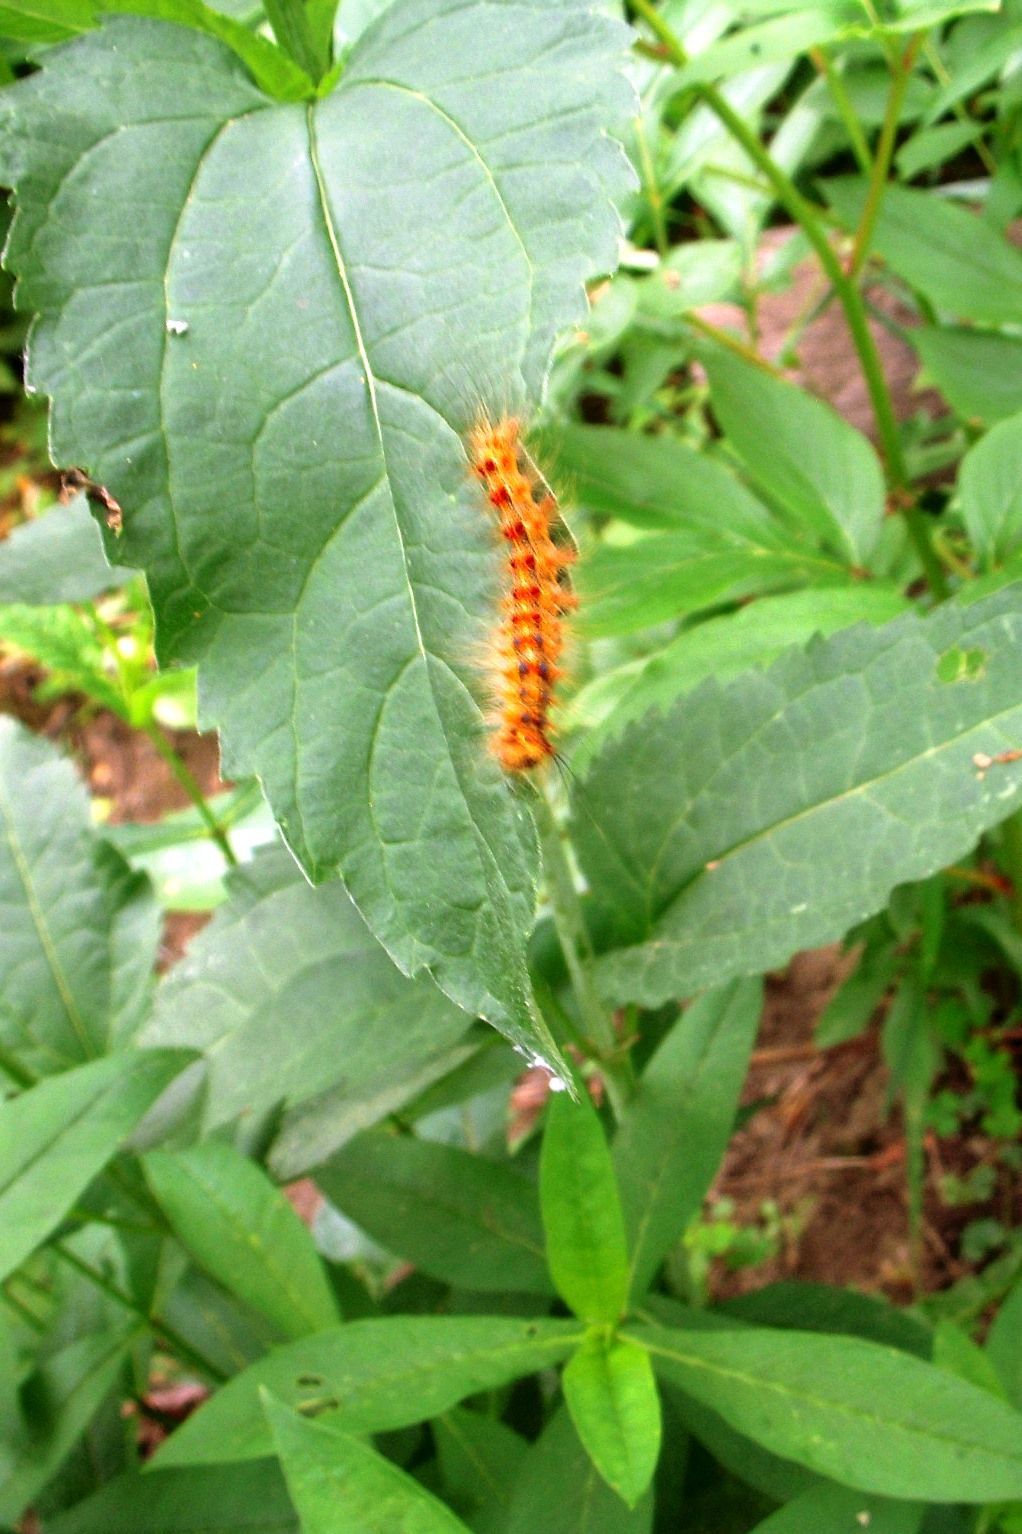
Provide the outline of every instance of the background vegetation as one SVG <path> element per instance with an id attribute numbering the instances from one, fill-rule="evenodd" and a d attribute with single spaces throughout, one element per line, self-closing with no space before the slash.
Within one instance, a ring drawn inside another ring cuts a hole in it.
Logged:
<path id="1" fill-rule="evenodd" d="M 21 1533 L 591 1534 L 706 1529 L 718 1534 L 1017 1534 L 1022 1528 L 1022 1225 L 1017 1077 L 1022 930 L 1022 9 L 1017 4 L 726 0 L 342 0 L 192 1 L 13 0 L 1 7 L 0 175 L 13 190 L 3 317 L 0 599 L 0 1524 Z M 558 771 L 510 786 L 484 751 L 476 648 L 498 600 L 498 555 L 466 474 L 462 440 L 478 406 L 522 411 L 580 548 L 572 671 L 560 717 Z M 222 734 L 224 782 L 196 718 Z"/>

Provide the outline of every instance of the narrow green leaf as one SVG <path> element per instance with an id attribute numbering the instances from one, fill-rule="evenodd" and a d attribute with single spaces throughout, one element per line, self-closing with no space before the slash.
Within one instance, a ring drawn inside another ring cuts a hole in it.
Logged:
<path id="1" fill-rule="evenodd" d="M 621 634 L 697 613 L 727 602 L 806 583 L 814 578 L 843 581 L 845 575 L 837 564 L 828 566 L 808 553 L 729 544 L 719 537 L 688 532 L 651 534 L 622 546 L 603 545 L 579 566 L 577 582 L 581 603 L 578 628 L 587 638 Z"/>
<path id="2" fill-rule="evenodd" d="M 204 1107 L 204 1127 L 208 1129 L 280 1104 L 296 1105 L 337 1087 L 334 1109 L 379 1101 L 381 1115 L 389 1111 L 388 1096 L 401 1081 L 444 1054 L 465 1032 L 471 1020 L 447 1000 L 427 976 L 412 981 L 401 974 L 368 930 L 338 882 L 313 890 L 283 848 L 276 848 L 230 879 L 232 896 L 161 987 L 153 1018 L 142 1036 L 148 1044 L 193 1046 L 206 1056 L 208 1081 Z M 281 1049 L 281 1017 L 287 1017 L 287 1049 Z"/>
<path id="3" fill-rule="evenodd" d="M 982 831 L 1010 814 L 1022 791 L 1022 770 L 1008 762 L 984 772 L 972 759 L 1014 749 L 1022 732 L 1017 656 L 1022 639 L 1022 602 L 1017 586 L 961 610 L 950 604 L 926 619 L 908 615 L 878 630 L 852 629 L 783 656 L 767 673 L 752 672 L 723 687 L 709 682 L 661 716 L 651 715 L 605 747 L 576 792 L 575 841 L 589 884 L 619 947 L 598 958 L 595 973 L 608 999 L 656 1005 L 741 974 L 773 968 L 799 949 L 835 939 L 884 904 L 894 885 L 928 876 L 966 853 Z"/>
<path id="4" fill-rule="evenodd" d="M 986 1344 L 987 1352 L 1012 1402 L 1017 1408 L 1022 1409 L 1022 1282 L 1018 1282 L 1000 1308 L 992 1326 Z"/>
<path id="5" fill-rule="evenodd" d="M 546 1319 L 529 1321 L 487 1317 L 396 1316 L 356 1321 L 275 1350 L 226 1384 L 166 1441 L 155 1458 L 160 1466 L 207 1464 L 262 1457 L 271 1450 L 258 1396 L 262 1386 L 305 1415 L 327 1415 L 343 1429 L 356 1433 L 379 1432 L 435 1417 L 466 1397 L 559 1363 L 574 1350 L 584 1335 L 576 1322 Z"/>
<path id="6" fill-rule="evenodd" d="M 0 1105 L 0 1279 L 15 1269 L 48 1235 L 167 1086 L 188 1062 L 189 1056 L 178 1051 L 128 1051 L 51 1078 Z"/>
<path id="7" fill-rule="evenodd" d="M 897 274 L 926 297 L 937 308 L 958 317 L 989 324 L 1014 323 L 1022 307 L 1022 256 L 1001 234 L 981 218 L 928 191 L 889 185 L 885 190 L 873 234 L 872 247 Z M 865 202 L 868 186 L 862 178 L 841 178 L 826 182 L 823 190 L 845 227 L 857 228 Z"/>
<path id="8" fill-rule="evenodd" d="M 300 1516 L 302 1534 L 469 1534 L 467 1526 L 412 1477 L 372 1449 L 333 1426 L 301 1418 L 264 1391 L 263 1403 L 293 1503 Z"/>
<path id="9" fill-rule="evenodd" d="M 919 354 L 929 376 L 956 411 L 965 418 L 993 423 L 1022 411 L 1022 338 L 965 328 L 921 326 L 908 330 L 907 337 Z"/>
<path id="10" fill-rule="evenodd" d="M 650 1485 L 659 1456 L 661 1437 L 661 1413 L 655 1378 L 648 1353 L 629 1341 L 594 1335 L 570 1359 L 562 1375 L 565 1399 L 581 1441 L 604 1480 L 632 1509 Z"/>
<path id="11" fill-rule="evenodd" d="M 599 1119 L 586 1094 L 576 1103 L 565 1093 L 553 1095 L 547 1113 L 540 1169 L 540 1196 L 550 1272 L 560 1295 L 574 1312 L 588 1322 L 615 1324 L 624 1312 L 628 1288 L 628 1260 L 623 1216 L 611 1157 Z"/>
<path id="12" fill-rule="evenodd" d="M 355 1097 L 345 1082 L 286 1112 L 267 1156 L 267 1166 L 277 1181 L 286 1182 L 327 1161 L 361 1132 L 389 1116 L 410 1106 L 433 1087 L 441 1094 L 449 1086 L 453 1091 L 463 1072 L 479 1071 L 488 1086 L 500 1082 L 509 1085 L 520 1073 L 519 1058 L 480 1030 L 466 1034 L 441 1052 L 430 1051 L 418 1057 L 393 1057 L 390 1038 L 387 1045 L 388 1076 L 379 1080 L 374 1091 Z"/>
<path id="13" fill-rule="evenodd" d="M 17 1445 L 16 1455 L 0 1477 L 0 1520 L 13 1524 L 58 1471 L 113 1386 L 126 1357 L 133 1334 L 122 1325 L 114 1330 L 94 1332 L 60 1349 L 29 1375 L 21 1390 L 29 1432 L 27 1439 Z"/>
<path id="14" fill-rule="evenodd" d="M 503 1533 L 508 1511 L 528 1449 L 527 1441 L 498 1419 L 479 1411 L 455 1407 L 436 1419 L 432 1425 L 445 1491 L 455 1510 L 468 1518 L 476 1530 L 499 1529 Z"/>
<path id="15" fill-rule="evenodd" d="M 630 1328 L 630 1334 L 650 1350 L 656 1370 L 762 1446 L 844 1484 L 884 1496 L 979 1503 L 1022 1497 L 1022 1416 L 995 1397 L 907 1354 L 854 1338 L 749 1329 L 730 1331 L 684 1331 L 647 1326 Z"/>
<path id="16" fill-rule="evenodd" d="M 151 1152 L 143 1161 L 146 1177 L 176 1235 L 200 1266 L 238 1297 L 268 1318 L 284 1336 L 296 1338 L 334 1325 L 339 1319 L 337 1305 L 310 1235 L 289 1202 L 259 1167 L 226 1143 L 211 1140 L 179 1152 Z"/>
<path id="17" fill-rule="evenodd" d="M 923 1320 L 880 1297 L 825 1284 L 799 1280 L 777 1282 L 725 1302 L 712 1313 L 763 1326 L 855 1336 L 897 1348 L 924 1359 L 932 1357 L 933 1331 Z"/>
<path id="18" fill-rule="evenodd" d="M 109 942 L 110 966 L 110 1001 L 105 1043 L 109 1050 L 125 1046 L 137 1033 L 150 1014 L 156 983 L 156 968 L 163 931 L 164 913 L 148 875 L 133 868 L 110 841 L 104 838 L 94 844 L 94 865 L 112 915 Z"/>
<path id="19" fill-rule="evenodd" d="M 803 1493 L 758 1524 L 752 1534 L 829 1534 L 860 1534 L 864 1528 L 870 1534 L 916 1534 L 922 1521 L 924 1506 L 919 1503 L 887 1500 L 833 1485 L 822 1485 Z"/>
<path id="20" fill-rule="evenodd" d="M 248 1464 L 165 1471 L 133 1472 L 116 1477 L 93 1495 L 53 1519 L 47 1519 L 47 1534 L 172 1534 L 298 1534 L 299 1525 L 278 1466 L 270 1461 L 255 1461 Z"/>
<path id="21" fill-rule="evenodd" d="M 130 905 L 146 898 L 144 887 L 130 877 L 120 859 L 96 839 L 91 827 L 88 797 L 72 765 L 47 742 L 8 718 L 0 718 L 0 905 L 3 939 L 0 949 L 0 1043 L 31 1072 L 44 1073 L 75 1065 L 106 1051 L 114 1032 L 133 1025 L 130 993 L 142 981 L 137 968 L 129 981 L 132 960 L 122 952 L 117 925 L 123 920 L 133 927 L 138 949 L 134 957 L 146 968 L 153 958 L 151 925 L 134 926 Z"/>
<path id="22" fill-rule="evenodd" d="M 941 1318 L 935 1327 L 932 1361 L 937 1366 L 1007 1402 L 1009 1398 L 992 1357 L 979 1346 L 962 1327 L 950 1318 Z"/>
<path id="23" fill-rule="evenodd" d="M 795 517 L 800 525 L 852 565 L 867 565 L 874 548 L 884 513 L 885 497 L 883 474 L 875 452 L 867 439 L 818 399 L 742 359 L 718 350 L 704 356 L 714 413 L 757 485 Z"/>
<path id="24" fill-rule="evenodd" d="M 358 1137 L 314 1173 L 318 1187 L 345 1213 L 388 1250 L 407 1259 L 429 1274 L 460 1287 L 503 1293 L 510 1291 L 551 1293 L 535 1184 L 505 1164 L 492 1162 L 456 1148 L 411 1137 L 379 1133 Z"/>
<path id="25" fill-rule="evenodd" d="M 651 1492 L 633 1510 L 605 1483 L 579 1440 L 567 1409 L 562 1409 L 555 1414 L 526 1457 L 516 1484 L 506 1534 L 651 1534 L 654 1505 Z"/>
<path id="26" fill-rule="evenodd" d="M 572 498 L 592 513 L 621 520 L 652 532 L 702 528 L 719 536 L 724 529 L 735 542 L 762 542 L 770 537 L 773 525 L 770 513 L 719 460 L 670 435 L 649 436 L 622 429 L 570 424 L 544 434 L 541 444 L 553 470 L 571 487 Z M 782 538 L 775 529 L 773 535 L 779 544 Z"/>
<path id="27" fill-rule="evenodd" d="M 614 1142 L 613 1156 L 630 1248 L 630 1297 L 636 1302 L 649 1286 L 659 1264 L 701 1206 L 730 1137 L 762 1006 L 762 981 L 740 980 L 701 996 L 683 1014 L 644 1069 L 637 1094 L 627 1106 Z"/>
<path id="28" fill-rule="evenodd" d="M 227 774 L 260 777 L 289 845 L 316 881 L 340 872 L 371 929 L 406 974 L 429 970 L 450 997 L 533 1051 L 554 1052 L 532 997 L 525 948 L 534 921 L 538 854 L 529 815 L 485 747 L 485 683 L 473 658 L 480 628 L 493 618 L 499 559 L 491 523 L 466 472 L 464 435 L 481 403 L 496 412 L 538 400 L 555 336 L 585 314 L 584 279 L 615 264 L 619 221 L 614 204 L 631 179 L 623 153 L 604 133 L 632 110 L 632 94 L 618 68 L 629 34 L 585 0 L 523 0 L 511 11 L 494 0 L 404 0 L 360 35 L 332 92 L 301 107 L 275 103 L 251 85 L 218 40 L 151 20 L 120 17 L 45 58 L 42 70 L 3 93 L 4 175 L 20 197 L 7 252 L 23 308 L 37 310 L 27 370 L 33 387 L 52 396 L 51 446 L 58 461 L 84 463 L 125 508 L 118 557 L 147 568 L 163 662 L 198 661 L 204 722 L 221 727 Z"/>
<path id="29" fill-rule="evenodd" d="M 98 527 L 91 514 L 84 493 L 76 494 L 66 505 L 56 506 L 32 521 L 16 527 L 0 544 L 0 603 L 47 604 L 87 601 L 135 576 L 133 571 L 110 565 L 105 556 Z"/>
<path id="30" fill-rule="evenodd" d="M 962 514 L 967 529 L 986 565 L 1007 559 L 1022 542 L 1022 413 L 997 423 L 962 459 L 959 474 L 959 490 Z"/>

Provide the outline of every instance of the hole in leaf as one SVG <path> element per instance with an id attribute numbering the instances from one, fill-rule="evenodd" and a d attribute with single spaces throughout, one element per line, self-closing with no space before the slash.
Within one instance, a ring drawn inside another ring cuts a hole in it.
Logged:
<path id="1" fill-rule="evenodd" d="M 948 683 L 979 680 L 985 675 L 988 656 L 986 651 L 981 648 L 962 648 L 955 645 L 942 654 L 937 663 L 937 677 L 941 682 Z"/>

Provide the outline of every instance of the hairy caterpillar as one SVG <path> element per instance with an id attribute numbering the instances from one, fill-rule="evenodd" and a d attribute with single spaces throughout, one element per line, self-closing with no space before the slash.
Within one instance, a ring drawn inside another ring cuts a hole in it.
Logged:
<path id="1" fill-rule="evenodd" d="M 506 772 L 515 773 L 532 769 L 554 754 L 550 717 L 564 641 L 562 613 L 575 605 L 575 597 L 563 580 L 563 572 L 574 556 L 571 547 L 557 547 L 552 530 L 559 516 L 557 503 L 522 446 L 519 421 L 507 417 L 493 423 L 483 416 L 469 433 L 468 448 L 472 471 L 484 489 L 506 546 L 506 581 L 500 617 L 489 643 L 488 667 L 493 697 L 491 750 Z"/>

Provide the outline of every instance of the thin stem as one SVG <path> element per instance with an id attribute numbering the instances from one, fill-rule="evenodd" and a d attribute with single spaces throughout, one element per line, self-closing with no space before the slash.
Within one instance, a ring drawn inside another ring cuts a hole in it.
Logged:
<path id="1" fill-rule="evenodd" d="M 848 277 L 854 281 L 861 272 L 869 253 L 873 235 L 890 171 L 904 96 L 912 73 L 916 52 L 922 39 L 922 34 L 917 34 L 910 39 L 894 75 L 889 93 L 863 212 L 855 235 L 852 254 L 848 268 Z"/>
<path id="2" fill-rule="evenodd" d="M 150 723 L 145 726 L 146 734 L 196 808 L 206 825 L 210 835 L 220 848 L 228 864 L 233 867 L 238 866 L 238 860 L 231 845 L 227 831 L 211 809 L 199 784 L 180 755 L 166 738 L 157 723 Z"/>
<path id="3" fill-rule="evenodd" d="M 749 363 L 776 377 L 783 377 L 783 372 L 760 353 L 727 331 L 711 323 L 695 312 L 687 312 L 684 317 L 687 324 L 714 341 L 718 345 L 731 351 Z"/>
<path id="4" fill-rule="evenodd" d="M 618 1058 L 620 1051 L 612 1014 L 602 1001 L 591 978 L 593 953 L 575 880 L 550 800 L 548 786 L 539 785 L 534 808 L 547 883 L 547 891 L 556 932 L 563 951 L 576 1001 L 589 1042 L 605 1076 L 608 1092 L 617 1114 L 630 1093 L 630 1063 L 623 1066 Z"/>
<path id="5" fill-rule="evenodd" d="M 695 83 L 693 87 L 769 182 L 778 201 L 803 229 L 841 303 L 866 383 L 885 456 L 889 481 L 895 491 L 907 492 L 909 479 L 891 398 L 876 344 L 869 326 L 865 304 L 856 282 L 850 279 L 831 244 L 819 211 L 804 197 L 722 93 L 713 84 Z M 935 597 L 942 600 L 950 594 L 945 572 L 932 547 L 927 520 L 905 494 L 899 499 L 910 537 Z M 633 6 L 662 41 L 676 67 L 682 67 L 689 61 L 685 48 L 650 0 L 632 0 Z"/>
<path id="6" fill-rule="evenodd" d="M 159 1316 L 150 1314 L 103 1274 L 77 1255 L 61 1241 L 54 1241 L 52 1245 L 57 1254 L 97 1288 L 138 1318 L 160 1336 L 182 1358 L 218 1383 L 223 1383 L 228 1377 L 190 1344 L 178 1331 Z"/>
<path id="7" fill-rule="evenodd" d="M 944 87 L 950 84 L 952 77 L 943 62 L 933 40 L 928 38 L 923 44 L 923 53 L 939 84 Z M 985 169 L 991 177 L 995 176 L 998 168 L 997 161 L 981 137 L 973 146 Z M 957 121 L 972 125 L 974 120 L 959 99 L 952 105 L 951 110 Z"/>
<path id="8" fill-rule="evenodd" d="M 841 74 L 823 47 L 809 49 L 810 59 L 819 72 L 824 76 L 841 120 L 849 139 L 850 145 L 861 170 L 868 176 L 872 174 L 872 159 L 869 146 Z"/>
<path id="9" fill-rule="evenodd" d="M 642 171 L 643 186 L 649 206 L 657 248 L 662 258 L 669 253 L 669 242 L 665 218 L 664 200 L 657 178 L 643 118 L 640 114 L 635 120 L 635 131 Z"/>

